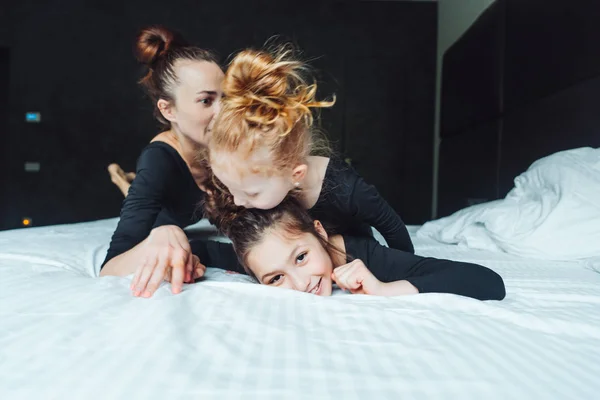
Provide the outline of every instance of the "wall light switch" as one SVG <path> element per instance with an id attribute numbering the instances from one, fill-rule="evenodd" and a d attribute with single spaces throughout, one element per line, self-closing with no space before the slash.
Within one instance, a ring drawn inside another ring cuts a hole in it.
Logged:
<path id="1" fill-rule="evenodd" d="M 26 122 L 29 123 L 37 123 L 41 122 L 41 113 L 37 112 L 26 112 L 25 119 Z"/>
<path id="2" fill-rule="evenodd" d="M 41 167 L 41 164 L 38 162 L 25 162 L 24 166 L 24 170 L 27 172 L 39 172 Z"/>

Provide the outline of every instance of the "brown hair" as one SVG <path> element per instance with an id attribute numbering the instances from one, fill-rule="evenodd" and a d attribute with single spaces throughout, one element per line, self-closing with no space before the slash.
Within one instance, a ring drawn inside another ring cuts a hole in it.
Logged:
<path id="1" fill-rule="evenodd" d="M 287 234 L 293 237 L 306 233 L 314 235 L 330 256 L 335 253 L 342 254 L 341 250 L 334 246 L 320 235 L 315 228 L 314 221 L 295 196 L 289 195 L 277 206 L 269 210 L 257 209 L 250 209 L 236 206 L 229 201 L 231 195 L 226 192 L 220 192 L 219 188 L 211 187 L 211 192 L 207 197 L 207 205 L 212 201 L 212 206 L 205 207 L 206 215 L 212 223 L 231 240 L 238 258 L 248 275 L 257 280 L 255 275 L 248 266 L 247 262 L 248 256 L 253 247 L 260 243 L 266 234 L 274 229 L 281 229 L 283 233 Z"/>
<path id="2" fill-rule="evenodd" d="M 220 114 L 216 120 L 209 146 L 211 150 L 222 150 L 233 152 L 242 149 L 248 154 L 258 146 L 266 146 L 273 156 L 274 163 L 273 167 L 278 169 L 298 164 L 312 152 L 315 139 L 312 129 L 314 118 L 312 110 L 332 106 L 335 101 L 316 101 L 317 84 L 312 79 L 307 78 L 308 66 L 304 63 L 295 59 L 290 44 L 271 50 L 245 50 L 236 55 L 228 67 L 223 84 L 224 97 Z"/>
<path id="3" fill-rule="evenodd" d="M 157 106 L 158 99 L 163 99 L 173 103 L 175 99 L 173 93 L 175 85 L 178 81 L 174 67 L 177 61 L 184 60 L 213 62 L 218 64 L 216 55 L 211 52 L 188 44 L 179 33 L 160 26 L 151 26 L 141 30 L 137 37 L 135 49 L 136 59 L 148 67 L 148 72 L 139 82 L 154 104 L 154 115 L 166 130 L 170 127 L 171 123 L 163 117 Z"/>

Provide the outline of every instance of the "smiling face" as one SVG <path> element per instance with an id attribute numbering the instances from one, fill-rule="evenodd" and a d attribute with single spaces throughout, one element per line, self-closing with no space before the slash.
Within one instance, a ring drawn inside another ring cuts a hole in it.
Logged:
<path id="1" fill-rule="evenodd" d="M 332 281 L 331 276 L 333 269 L 333 265 L 330 255 L 320 239 L 314 234 L 305 232 L 291 233 L 279 225 L 264 232 L 263 239 L 252 247 L 246 257 L 246 265 L 254 274 L 260 283 L 268 285 L 311 293 L 322 296 L 330 296 L 332 292 Z M 315 220 L 315 227 L 319 235 L 326 240 L 327 235 L 319 222 Z"/>

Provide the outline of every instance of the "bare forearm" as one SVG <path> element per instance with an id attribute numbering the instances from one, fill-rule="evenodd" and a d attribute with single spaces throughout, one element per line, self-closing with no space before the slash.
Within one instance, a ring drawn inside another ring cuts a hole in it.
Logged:
<path id="1" fill-rule="evenodd" d="M 377 295 L 384 296 L 398 296 L 415 294 L 419 293 L 418 289 L 409 282 L 405 280 L 394 281 L 396 282 L 382 283 L 381 288 Z"/>
<path id="2" fill-rule="evenodd" d="M 143 241 L 131 249 L 109 260 L 104 266 L 100 272 L 100 276 L 126 276 L 135 273 L 137 266 L 137 261 L 139 261 L 140 255 L 140 249 L 145 241 Z"/>

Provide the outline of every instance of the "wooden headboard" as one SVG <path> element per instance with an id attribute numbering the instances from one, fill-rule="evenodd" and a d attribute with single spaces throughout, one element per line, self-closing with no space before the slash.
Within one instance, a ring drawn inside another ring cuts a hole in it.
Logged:
<path id="1" fill-rule="evenodd" d="M 596 0 L 547 1 L 543 0 L 496 0 L 444 55 L 442 81 L 438 216 L 445 216 L 472 204 L 504 197 L 513 186 L 513 179 L 537 159 L 558 151 L 585 146 L 600 147 L 600 28 L 600 2 Z"/>

